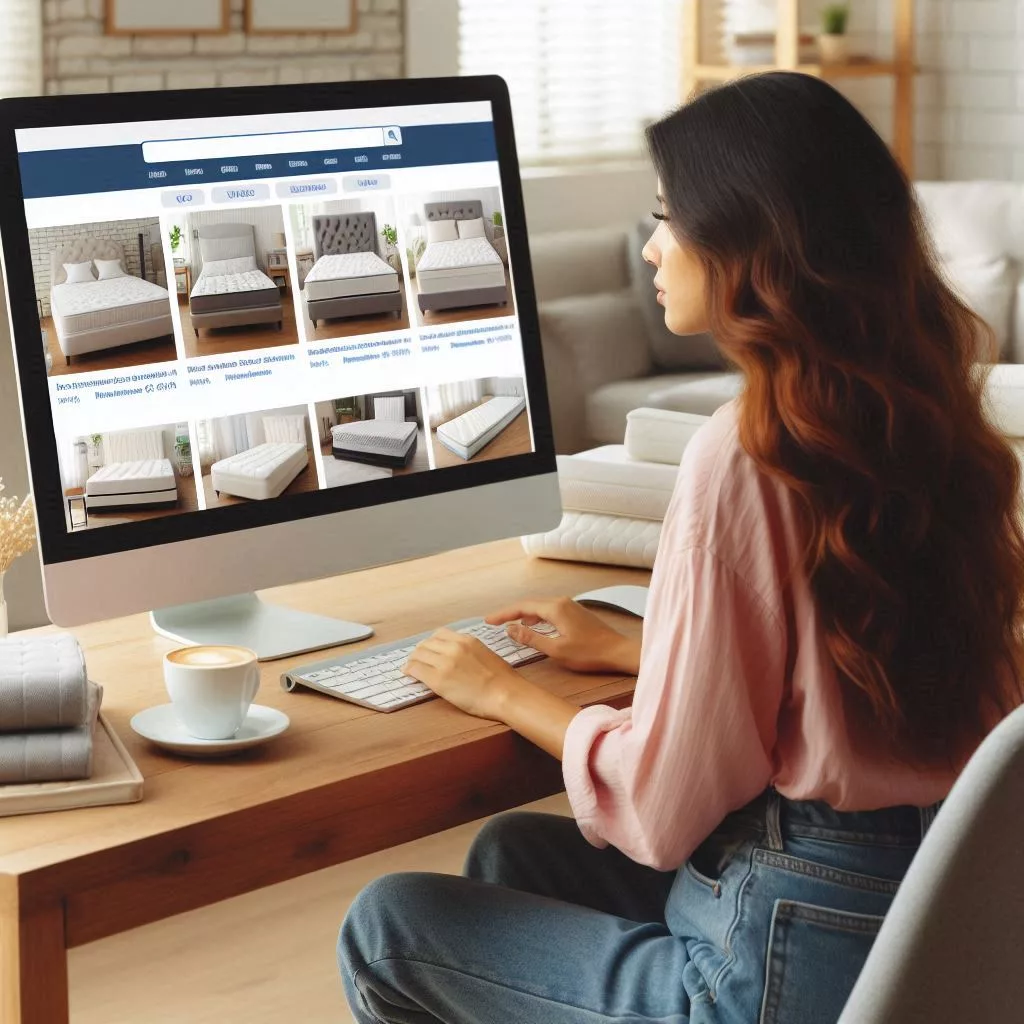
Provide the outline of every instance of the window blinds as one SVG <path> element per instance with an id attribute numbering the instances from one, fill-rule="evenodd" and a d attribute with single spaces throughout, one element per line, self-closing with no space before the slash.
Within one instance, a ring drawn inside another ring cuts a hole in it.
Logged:
<path id="1" fill-rule="evenodd" d="M 42 91 L 43 60 L 42 55 L 42 0 L 0 0 L 0 23 L 3 27 L 3 39 L 0 45 L 0 97 L 30 95 L 39 95 Z"/>
<path id="2" fill-rule="evenodd" d="M 499 74 L 508 82 L 520 161 L 527 164 L 567 162 L 638 155 L 642 150 L 642 127 L 680 103 L 681 52 L 681 0 L 645 0 L 641 3 L 627 3 L 622 0 L 521 0 L 497 5 L 493 0 L 459 0 L 459 70 L 462 75 Z"/>

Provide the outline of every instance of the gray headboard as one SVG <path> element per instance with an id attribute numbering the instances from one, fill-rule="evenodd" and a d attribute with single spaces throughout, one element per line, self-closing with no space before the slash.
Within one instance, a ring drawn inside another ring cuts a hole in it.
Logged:
<path id="1" fill-rule="evenodd" d="M 315 258 L 319 259 L 322 255 L 361 252 L 378 253 L 378 240 L 375 214 L 371 211 L 345 214 L 313 216 L 311 220 L 313 236 Z"/>
<path id="2" fill-rule="evenodd" d="M 450 220 L 470 220 L 484 216 L 481 201 L 476 199 L 465 199 L 447 202 L 424 203 L 425 220 L 429 221 Z"/>
<path id="3" fill-rule="evenodd" d="M 198 228 L 199 250 L 202 262 L 230 259 L 246 256 L 256 257 L 254 225 L 242 222 L 204 224 Z"/>
<path id="4" fill-rule="evenodd" d="M 65 283 L 66 276 L 63 263 L 80 263 L 95 259 L 120 259 L 122 269 L 127 274 L 128 270 L 123 249 L 120 243 L 107 239 L 85 237 L 64 245 L 50 254 L 50 286 Z"/>

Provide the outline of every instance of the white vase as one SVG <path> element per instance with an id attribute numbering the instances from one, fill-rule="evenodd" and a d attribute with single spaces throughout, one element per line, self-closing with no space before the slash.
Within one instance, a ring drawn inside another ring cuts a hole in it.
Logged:
<path id="1" fill-rule="evenodd" d="M 4 596 L 3 584 L 4 580 L 4 573 L 0 571 L 0 641 L 8 636 L 8 618 L 7 605 Z"/>
<path id="2" fill-rule="evenodd" d="M 848 59 L 848 40 L 845 34 L 823 34 L 818 36 L 819 52 L 822 63 L 835 64 L 845 63 Z"/>

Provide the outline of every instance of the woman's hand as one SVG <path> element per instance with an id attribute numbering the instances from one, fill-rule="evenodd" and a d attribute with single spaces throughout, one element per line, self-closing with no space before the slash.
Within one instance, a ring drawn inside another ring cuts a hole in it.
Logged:
<path id="1" fill-rule="evenodd" d="M 442 628 L 414 648 L 403 671 L 423 683 L 438 695 L 469 714 L 503 722 L 505 709 L 512 694 L 531 685 L 501 658 L 475 637 Z"/>
<path id="2" fill-rule="evenodd" d="M 506 629 L 511 639 L 540 651 L 570 670 L 581 672 L 623 672 L 635 676 L 639 671 L 640 641 L 623 635 L 605 624 L 603 620 L 568 597 L 547 600 L 527 600 L 508 607 L 486 617 L 488 624 L 513 623 Z M 545 636 L 530 627 L 544 620 L 555 627 L 560 636 L 554 637 Z"/>

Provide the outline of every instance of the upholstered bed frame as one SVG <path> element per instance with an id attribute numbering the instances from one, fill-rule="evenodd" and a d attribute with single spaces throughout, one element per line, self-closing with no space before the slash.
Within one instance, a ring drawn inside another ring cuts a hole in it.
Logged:
<path id="1" fill-rule="evenodd" d="M 503 284 L 499 286 L 459 289 L 418 295 L 418 304 L 421 312 L 451 308 L 490 304 L 505 304 L 508 299 L 507 287 Z M 424 203 L 424 213 L 427 221 L 455 220 L 472 220 L 483 216 L 482 202 L 475 199 L 465 199 L 460 201 Z"/>
<path id="2" fill-rule="evenodd" d="M 332 215 L 319 215 L 312 217 L 312 225 L 315 261 L 326 255 L 362 252 L 377 253 L 377 234 L 376 217 L 372 211 Z M 382 313 L 392 313 L 401 317 L 402 301 L 401 290 L 390 292 L 307 300 L 307 313 L 315 329 L 318 319 L 361 316 Z"/>
<path id="3" fill-rule="evenodd" d="M 160 316 L 78 332 L 66 333 L 58 328 L 58 317 L 54 317 L 54 326 L 60 348 L 69 367 L 73 356 L 167 336 L 173 336 L 169 294 L 167 312 Z M 50 276 L 51 286 L 66 282 L 65 263 L 78 263 L 96 259 L 119 259 L 126 274 L 127 265 L 123 248 L 120 243 L 108 239 L 84 237 L 50 253 Z"/>
<path id="4" fill-rule="evenodd" d="M 234 308 L 229 307 L 212 311 L 196 311 L 190 295 L 190 316 L 196 337 L 200 337 L 198 329 L 276 323 L 279 331 L 283 326 L 283 309 L 278 289 L 275 284 L 272 295 L 268 295 L 257 304 L 250 305 L 240 304 Z M 237 222 L 202 225 L 198 230 L 200 251 L 204 263 L 210 258 L 224 259 L 251 256 L 256 257 L 254 228 L 252 224 Z M 217 257 L 207 257 L 204 245 L 205 240 L 212 240 L 217 246 Z M 240 291 L 239 296 L 247 294 Z"/>

